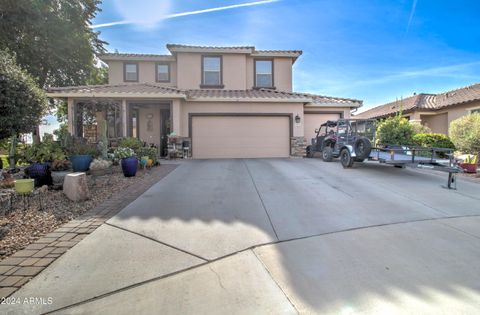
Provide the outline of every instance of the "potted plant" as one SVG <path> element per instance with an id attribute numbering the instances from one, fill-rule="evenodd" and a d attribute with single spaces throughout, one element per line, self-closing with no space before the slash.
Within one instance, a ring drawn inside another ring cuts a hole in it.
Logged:
<path id="1" fill-rule="evenodd" d="M 90 167 L 90 174 L 96 176 L 101 176 L 106 174 L 108 169 L 112 166 L 112 162 L 107 160 L 101 159 L 95 159 L 91 162 Z"/>
<path id="2" fill-rule="evenodd" d="M 52 183 L 55 189 L 61 189 L 63 186 L 64 179 L 67 174 L 71 173 L 71 164 L 68 160 L 64 159 L 62 160 L 54 160 L 51 164 L 51 169 Z"/>
<path id="3" fill-rule="evenodd" d="M 69 150 L 69 159 L 72 165 L 74 172 L 84 172 L 88 170 L 91 163 L 93 159 L 93 157 L 97 155 L 97 150 L 93 146 L 83 143 L 75 143 Z"/>
<path id="4" fill-rule="evenodd" d="M 460 167 L 467 173 L 475 173 L 477 172 L 478 160 L 478 156 L 471 155 L 467 155 L 467 156 L 463 162 L 464 163 L 460 163 Z"/>
<path id="5" fill-rule="evenodd" d="M 132 177 L 136 175 L 136 173 L 138 165 L 138 161 L 135 155 L 135 152 L 130 148 L 120 147 L 115 150 L 115 156 L 116 158 L 121 160 L 122 171 L 123 171 L 125 177 Z"/>
<path id="6" fill-rule="evenodd" d="M 24 159 L 31 164 L 30 166 L 25 169 L 26 174 L 31 178 L 35 179 L 35 183 L 37 186 L 46 185 L 44 184 L 51 185 L 52 181 L 51 176 L 51 163 L 55 160 L 65 160 L 65 155 L 60 146 L 55 143 L 52 136 L 46 133 L 42 142 L 38 144 L 34 144 L 26 148 L 24 154 Z"/>

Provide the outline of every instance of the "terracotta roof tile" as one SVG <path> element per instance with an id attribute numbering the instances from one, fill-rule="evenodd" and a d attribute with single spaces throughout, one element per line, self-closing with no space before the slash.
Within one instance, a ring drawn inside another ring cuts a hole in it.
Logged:
<path id="1" fill-rule="evenodd" d="M 177 48 L 206 49 L 227 49 L 234 50 L 255 49 L 255 47 L 253 46 L 210 46 L 194 45 L 174 44 L 168 44 L 165 46 L 169 49 L 173 48 L 173 49 Z"/>
<path id="2" fill-rule="evenodd" d="M 393 114 L 397 112 L 401 109 L 406 113 L 415 109 L 420 109 L 434 111 L 446 107 L 473 101 L 480 100 L 480 84 L 474 84 L 469 86 L 438 94 L 420 94 L 372 108 L 356 115 L 357 118 L 382 118 Z"/>
<path id="3" fill-rule="evenodd" d="M 156 94 L 175 95 L 189 99 L 209 98 L 213 99 L 261 99 L 284 100 L 292 100 L 315 104 L 334 104 L 343 105 L 360 106 L 362 102 L 357 100 L 324 96 L 312 94 L 287 92 L 269 89 L 226 90 L 222 89 L 195 89 L 183 90 L 171 87 L 167 87 L 153 83 L 135 83 L 131 84 L 101 85 L 62 87 L 49 88 L 47 91 L 52 98 L 56 95 L 60 97 L 65 97 L 65 95 L 74 95 L 83 94 L 87 96 L 94 94 L 100 97 L 107 94 L 118 94 L 120 97 L 123 94 L 136 94 L 140 95 L 151 94 Z"/>

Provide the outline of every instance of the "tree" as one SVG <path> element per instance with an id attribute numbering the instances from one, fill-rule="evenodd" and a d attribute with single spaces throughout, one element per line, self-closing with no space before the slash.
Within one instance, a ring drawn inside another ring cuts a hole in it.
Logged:
<path id="1" fill-rule="evenodd" d="M 17 63 L 30 73 L 37 81 L 40 87 L 79 85 L 85 84 L 94 71 L 94 55 L 105 51 L 104 46 L 107 43 L 99 39 L 99 33 L 90 29 L 91 21 L 99 10 L 100 0 L 1 0 L 0 5 L 0 48 L 6 48 L 17 53 Z M 39 141 L 38 125 L 34 131 L 34 143 Z"/>
<path id="2" fill-rule="evenodd" d="M 1 0 L 0 5 L 0 47 L 6 47 L 17 53 L 17 62 L 33 76 L 37 79 L 40 87 L 78 85 L 85 84 L 91 74 L 94 63 L 94 55 L 104 51 L 105 42 L 99 39 L 99 32 L 95 32 L 89 27 L 99 8 L 100 0 Z"/>
<path id="3" fill-rule="evenodd" d="M 475 154 L 476 155 L 480 154 L 480 113 L 474 113 L 454 120 L 450 123 L 449 130 L 449 134 L 452 141 L 455 145 L 457 149 L 465 153 Z"/>
<path id="4" fill-rule="evenodd" d="M 37 85 L 33 78 L 15 62 L 15 58 L 9 54 L 6 50 L 0 50 L 0 140 L 10 137 L 12 137 L 10 155 L 12 158 L 15 153 L 16 143 L 18 134 L 32 132 L 33 128 L 39 124 L 47 109 L 47 100 L 45 94 Z"/>

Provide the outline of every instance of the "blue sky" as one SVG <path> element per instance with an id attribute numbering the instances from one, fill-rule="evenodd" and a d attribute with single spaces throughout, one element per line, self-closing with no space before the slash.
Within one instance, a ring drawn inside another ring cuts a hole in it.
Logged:
<path id="1" fill-rule="evenodd" d="M 165 44 L 170 43 L 213 45 L 254 45 L 260 49 L 302 49 L 304 53 L 294 66 L 294 90 L 299 91 L 362 99 L 366 108 L 421 92 L 435 93 L 480 82 L 480 24 L 478 20 L 480 1 L 414 0 L 385 1 L 371 0 L 330 1 L 314 0 L 284 0 L 226 10 L 161 19 L 167 15 L 252 2 L 256 0 L 172 0 L 156 1 L 106 0 L 93 24 L 127 21 L 132 23 L 96 28 L 101 34 L 101 38 L 109 43 L 108 50 L 112 51 L 146 53 L 166 53 Z"/>
<path id="2" fill-rule="evenodd" d="M 333 96 L 356 98 L 365 101 L 361 110 L 411 95 L 415 92 L 436 93 L 480 82 L 480 26 L 478 15 L 480 11 L 480 1 L 444 0 L 404 0 L 392 1 L 370 0 L 271 0 L 266 3 L 174 17 L 180 13 L 196 11 L 255 2 L 260 0 L 105 0 L 93 24 L 115 24 L 96 28 L 101 33 L 100 37 L 109 43 L 108 50 L 137 53 L 168 53 L 164 44 L 171 43 L 208 45 L 254 45 L 259 49 L 300 49 L 304 52 L 294 65 L 294 90 Z M 54 117 L 49 116 L 49 126 L 43 126 L 42 130 L 49 132 L 59 126 Z"/>

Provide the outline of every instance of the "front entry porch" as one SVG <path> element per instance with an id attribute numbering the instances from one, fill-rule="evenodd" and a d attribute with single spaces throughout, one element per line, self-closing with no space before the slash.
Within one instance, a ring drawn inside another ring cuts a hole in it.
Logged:
<path id="1" fill-rule="evenodd" d="M 167 148 L 168 144 L 168 136 L 174 129 L 174 118 L 179 116 L 178 106 L 174 106 L 175 101 L 158 99 L 146 100 L 137 99 L 127 100 L 122 100 L 98 98 L 93 98 L 89 99 L 68 99 L 68 107 L 69 131 L 73 136 L 84 138 L 89 143 L 98 143 L 105 132 L 110 146 L 114 147 L 118 144 L 118 140 L 123 137 L 134 137 L 139 139 L 147 145 L 158 148 L 159 156 L 166 156 L 168 152 Z M 179 128 L 178 123 L 175 127 Z"/>

